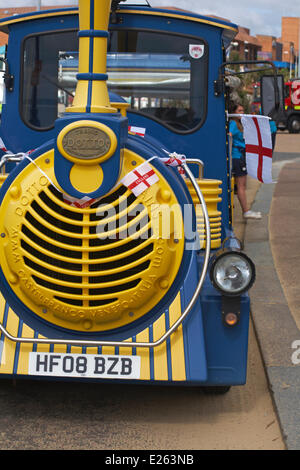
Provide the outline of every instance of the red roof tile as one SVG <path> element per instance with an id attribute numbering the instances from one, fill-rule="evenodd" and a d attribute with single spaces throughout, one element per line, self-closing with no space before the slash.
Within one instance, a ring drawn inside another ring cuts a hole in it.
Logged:
<path id="1" fill-rule="evenodd" d="M 32 6 L 30 7 L 23 7 L 9 8 L 11 7 L 4 8 L 0 8 L 0 19 L 1 19 L 17 15 L 24 14 L 36 11 L 36 7 Z M 0 46 L 6 45 L 7 44 L 8 36 L 4 33 L 0 32 Z M 57 6 L 44 6 L 40 9 L 45 10 L 56 9 L 59 7 Z M 77 7 L 78 5 L 74 3 L 74 5 L 70 5 L 66 6 L 60 5 L 59 8 L 65 8 L 75 6 Z"/>

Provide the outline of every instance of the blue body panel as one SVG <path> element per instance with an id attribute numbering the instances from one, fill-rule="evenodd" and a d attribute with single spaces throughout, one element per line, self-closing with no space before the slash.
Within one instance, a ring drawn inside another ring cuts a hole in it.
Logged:
<path id="1" fill-rule="evenodd" d="M 88 194 L 89 197 L 94 198 L 102 197 L 109 193 L 118 181 L 120 170 L 120 165 L 121 161 L 120 157 L 121 149 L 123 149 L 128 136 L 128 123 L 127 119 L 118 114 L 114 115 L 100 114 L 91 114 L 87 113 L 84 118 L 88 120 L 97 121 L 106 125 L 114 131 L 118 141 L 117 148 L 113 155 L 106 161 L 101 164 L 103 175 L 103 182 L 99 188 L 93 192 Z M 70 173 L 74 164 L 61 155 L 55 144 L 55 152 L 54 167 L 56 179 L 63 190 L 72 197 L 80 198 L 87 195 L 80 192 L 73 187 L 70 180 Z M 57 135 L 68 125 L 82 119 L 82 115 L 78 115 L 75 113 L 71 113 L 56 121 L 55 134 Z"/>
<path id="2" fill-rule="evenodd" d="M 174 18 L 170 21 L 164 16 L 155 16 L 139 14 L 123 14 L 122 23 L 117 25 L 118 29 L 134 29 L 175 33 L 203 39 L 209 52 L 207 86 L 207 116 L 201 127 L 192 132 L 176 133 L 153 119 L 133 112 L 128 112 L 129 125 L 146 128 L 146 139 L 129 136 L 125 146 L 147 159 L 155 156 L 165 156 L 163 149 L 203 160 L 205 169 L 204 178 L 222 180 L 222 202 L 219 208 L 222 212 L 222 239 L 230 232 L 230 200 L 228 186 L 228 174 L 225 108 L 224 97 L 216 97 L 214 93 L 214 82 L 218 77 L 218 68 L 223 62 L 223 48 L 224 42 L 223 29 L 214 25 Z M 222 323 L 221 306 L 221 294 L 214 289 L 207 275 L 201 294 L 193 310 L 185 320 L 183 324 L 184 345 L 187 383 L 209 385 L 235 385 L 245 383 L 246 377 L 249 315 L 249 299 L 247 295 L 241 296 L 241 320 L 235 328 L 228 328 Z M 22 45 L 23 38 L 34 33 L 71 30 L 78 29 L 78 15 L 66 15 L 39 19 L 12 24 L 8 47 L 8 57 L 11 73 L 15 78 L 13 92 L 7 92 L 6 102 L 3 106 L 0 135 L 8 149 L 14 152 L 22 152 L 43 147 L 31 155 L 35 158 L 48 149 L 54 148 L 57 130 L 39 131 L 33 130 L 24 123 L 19 113 L 21 81 Z M 178 291 L 181 292 L 182 312 L 188 304 L 197 284 L 204 256 L 196 252 L 187 252 L 184 256 L 183 263 L 173 287 L 168 291 L 168 300 L 164 299 L 164 309 L 173 301 Z M 168 179 L 172 188 L 181 204 L 191 203 L 191 198 L 181 178 L 172 169 L 168 169 L 154 159 L 151 163 Z M 142 320 L 126 329 L 109 333 L 109 339 L 119 341 L 130 336 L 133 338 L 146 325 L 158 318 L 161 304 L 156 309 L 145 316 Z M 2 288 L 13 309 L 26 319 L 32 314 L 16 301 L 1 271 L 0 273 Z M 16 174 L 29 163 L 24 161 L 14 170 L 2 187 L 0 194 L 0 203 Z M 43 334 L 53 336 L 46 323 L 42 327 L 37 320 L 37 326 Z M 75 337 L 75 333 L 62 331 L 59 327 L 54 336 Z M 62 167 L 61 162 L 58 167 L 59 174 Z M 101 338 L 107 338 L 107 334 L 101 334 Z M 154 378 L 152 365 L 151 380 Z M 170 347 L 168 339 L 167 345 L 168 351 Z M 172 383 L 171 374 L 168 380 Z"/>

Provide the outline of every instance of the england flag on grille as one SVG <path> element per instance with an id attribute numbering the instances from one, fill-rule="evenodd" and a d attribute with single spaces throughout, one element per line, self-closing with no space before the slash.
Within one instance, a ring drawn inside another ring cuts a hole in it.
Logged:
<path id="1" fill-rule="evenodd" d="M 147 189 L 160 180 L 157 175 L 151 166 L 146 162 L 145 162 L 129 173 L 122 179 L 121 183 L 125 185 L 129 189 L 131 190 L 136 197 L 143 193 Z"/>
<path id="2" fill-rule="evenodd" d="M 70 206 L 82 209 L 90 207 L 93 203 L 97 201 L 97 199 L 93 199 L 86 196 L 80 199 L 72 197 L 64 193 L 63 194 L 63 198 L 64 202 L 70 205 Z"/>
<path id="3" fill-rule="evenodd" d="M 246 147 L 246 159 L 247 171 L 249 175 L 263 183 L 272 183 L 272 142 L 269 118 L 265 116 L 261 116 L 243 115 L 241 119 L 244 130 L 244 136 Z"/>

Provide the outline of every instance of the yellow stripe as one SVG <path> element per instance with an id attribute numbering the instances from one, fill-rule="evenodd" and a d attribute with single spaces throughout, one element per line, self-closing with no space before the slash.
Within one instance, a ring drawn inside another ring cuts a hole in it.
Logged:
<path id="1" fill-rule="evenodd" d="M 98 347 L 89 347 L 88 349 L 87 347 L 86 353 L 88 354 L 97 355 L 98 353 Z"/>
<path id="2" fill-rule="evenodd" d="M 81 80 L 77 82 L 77 83 L 75 96 L 72 105 L 65 110 L 68 112 L 86 112 L 86 108 L 88 100 L 88 92 L 89 82 Z M 91 39 L 83 37 L 79 41 L 79 56 L 78 73 L 86 73 L 89 69 L 90 40 Z M 79 16 L 79 26 L 80 30 L 89 30 L 91 25 L 90 24 L 90 0 L 86 0 L 85 4 L 85 8 L 81 8 L 81 13 Z"/>
<path id="3" fill-rule="evenodd" d="M 54 345 L 53 351 L 56 353 L 62 353 L 62 354 L 67 352 L 67 345 Z"/>
<path id="4" fill-rule="evenodd" d="M 67 112 L 86 113 L 86 105 L 88 101 L 88 86 L 89 82 L 81 80 L 77 82 L 76 93 L 72 104 L 73 105 L 65 109 Z"/>
<path id="5" fill-rule="evenodd" d="M 169 13 L 157 12 L 153 11 L 149 11 L 123 10 L 118 10 L 118 13 L 123 14 L 133 14 L 150 15 L 162 17 L 167 17 L 186 20 L 191 21 L 202 23 L 218 27 L 224 29 L 228 29 L 233 31 L 238 32 L 238 29 L 232 26 L 225 25 L 212 21 L 199 18 L 191 17 L 186 15 Z"/>
<path id="6" fill-rule="evenodd" d="M 155 380 L 168 380 L 167 350 L 166 343 L 164 341 L 161 345 L 154 348 L 154 376 Z M 156 341 L 160 339 L 166 331 L 165 326 L 165 313 L 153 324 L 153 340 Z"/>
<path id="7" fill-rule="evenodd" d="M 82 347 L 72 346 L 71 349 L 71 354 L 82 354 Z"/>
<path id="8" fill-rule="evenodd" d="M 149 348 L 137 348 L 137 356 L 141 356 L 141 371 L 140 380 L 149 380 L 150 378 L 150 357 Z M 147 329 L 137 335 L 136 337 L 136 341 L 144 343 L 145 342 L 149 342 L 149 330 Z"/>
<path id="9" fill-rule="evenodd" d="M 107 346 L 103 346 L 102 349 L 102 354 L 107 355 L 115 355 L 115 347 Z"/>
<path id="10" fill-rule="evenodd" d="M 1 294 L 0 292 L 0 320 L 2 324 L 3 322 L 4 313 L 6 302 L 4 298 Z"/>
<path id="11" fill-rule="evenodd" d="M 90 43 L 90 39 L 85 37 L 81 37 L 83 38 L 80 38 L 79 49 L 79 55 L 78 72 L 80 73 L 84 73 L 89 70 L 89 59 Z"/>
<path id="12" fill-rule="evenodd" d="M 5 338 L 4 343 L 0 368 L 0 372 L 4 374 L 9 374 L 13 373 L 14 360 L 15 356 L 16 343 L 13 342 Z M 19 319 L 15 313 L 9 308 L 7 323 L 7 329 L 13 336 L 17 336 L 18 331 Z"/>
<path id="13" fill-rule="evenodd" d="M 29 353 L 32 352 L 33 346 L 34 345 L 30 344 L 21 343 L 20 346 L 18 365 L 17 369 L 17 373 L 21 375 L 28 375 L 29 357 Z M 33 338 L 34 336 L 34 332 L 31 328 L 24 324 L 22 330 L 22 337 Z"/>
<path id="14" fill-rule="evenodd" d="M 3 25 L 4 26 L 5 26 L 25 21 L 29 21 L 37 19 L 41 19 L 50 17 L 59 16 L 63 15 L 63 16 L 67 15 L 71 15 L 78 14 L 78 9 L 73 9 L 75 10 L 67 11 L 53 12 L 36 15 L 31 15 L 27 17 L 25 17 L 13 19 L 6 21 L 0 23 L 0 31 Z"/>
<path id="15" fill-rule="evenodd" d="M 47 353 L 50 352 L 50 345 L 48 344 L 37 344 L 37 352 L 43 352 Z M 45 337 L 46 336 L 38 335 L 38 338 L 40 338 L 44 339 Z"/>
<path id="16" fill-rule="evenodd" d="M 84 7 L 82 8 L 81 9 L 79 17 L 80 24 L 79 25 L 80 30 L 89 30 L 91 29 L 90 18 L 90 0 L 85 0 L 84 3 Z"/>
<path id="17" fill-rule="evenodd" d="M 132 355 L 132 348 L 130 347 L 120 347 L 119 350 L 119 355 Z M 128 339 L 128 342 L 132 342 L 131 338 L 129 341 Z"/>
<path id="18" fill-rule="evenodd" d="M 0 293 L 0 318 L 1 324 L 3 324 L 4 314 L 6 302 L 3 296 Z M 5 347 L 5 343 L 3 344 L 2 355 L 0 355 L 1 362 L 0 365 L 0 373 L 2 373 L 2 369 L 5 367 L 1 364 L 3 363 L 4 365 L 5 359 L 5 353 L 6 355 Z M 3 339 L 3 334 L 2 336 L 2 341 L 5 341 L 5 339 Z"/>
<path id="19" fill-rule="evenodd" d="M 103 0 L 99 1 L 95 1 L 94 4 L 94 29 L 97 30 L 107 30 L 109 21 L 111 6 L 112 1 L 110 0 Z"/>
<path id="20" fill-rule="evenodd" d="M 151 11 L 123 10 L 118 10 L 118 13 L 123 14 L 131 14 L 150 15 L 163 17 L 167 17 L 186 20 L 200 23 L 207 24 L 213 26 L 238 32 L 238 29 L 232 26 L 224 25 L 213 21 L 192 17 L 186 15 L 158 12 Z M 56 16 L 67 15 L 71 15 L 78 14 L 78 8 L 70 11 L 64 12 L 53 12 L 25 17 L 14 19 L 9 20 L 4 22 L 0 24 L 0 29 L 4 26 L 20 22 L 46 18 Z"/>
<path id="21" fill-rule="evenodd" d="M 183 330 L 181 324 L 176 331 L 172 334 L 170 339 L 171 345 L 172 371 L 172 380 L 177 381 L 181 381 L 186 380 L 185 359 L 184 351 Z M 169 309 L 169 317 L 170 325 L 173 325 L 181 315 L 181 303 L 180 292 L 172 304 Z"/>

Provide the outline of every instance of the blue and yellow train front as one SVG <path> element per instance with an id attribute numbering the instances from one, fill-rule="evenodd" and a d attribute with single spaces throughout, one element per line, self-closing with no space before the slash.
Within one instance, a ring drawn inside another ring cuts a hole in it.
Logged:
<path id="1" fill-rule="evenodd" d="M 33 376 L 85 380 L 126 380 L 153 383 L 227 386 L 245 383 L 248 345 L 249 299 L 246 292 L 253 281 L 254 268 L 250 260 L 232 244 L 221 246 L 221 214 L 218 210 L 222 181 L 196 178 L 190 169 L 195 162 L 183 162 L 184 175 L 175 167 L 166 166 L 164 144 L 128 135 L 127 105 L 122 102 L 111 103 L 107 89 L 106 60 L 108 22 L 111 5 L 111 0 L 81 0 L 80 5 L 79 64 L 78 82 L 75 99 L 64 115 L 56 121 L 54 138 L 23 159 L 4 181 L 0 193 L 1 319 L 0 375 L 23 377 Z M 135 175 L 134 183 L 126 184 L 129 175 Z M 142 191 L 134 191 L 139 184 Z"/>

